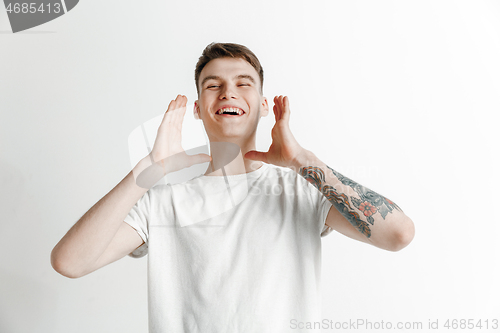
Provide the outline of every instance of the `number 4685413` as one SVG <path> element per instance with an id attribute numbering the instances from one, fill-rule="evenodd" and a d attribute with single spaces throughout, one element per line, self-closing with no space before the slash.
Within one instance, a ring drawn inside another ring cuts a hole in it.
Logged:
<path id="1" fill-rule="evenodd" d="M 49 3 L 45 4 L 41 4 L 37 7 L 37 3 L 9 3 L 6 9 L 8 13 L 38 13 L 36 12 L 43 13 L 46 11 L 49 13 L 56 13 L 56 14 L 61 12 L 61 3 L 55 3 L 53 4 Z"/>
<path id="2" fill-rule="evenodd" d="M 443 326 L 448 329 L 474 329 L 478 330 L 483 329 L 498 329 L 499 327 L 498 319 L 451 319 L 453 320 L 447 319 Z"/>

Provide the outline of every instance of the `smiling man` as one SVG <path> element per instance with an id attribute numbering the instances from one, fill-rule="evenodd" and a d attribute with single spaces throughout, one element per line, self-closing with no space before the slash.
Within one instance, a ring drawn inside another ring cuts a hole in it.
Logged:
<path id="1" fill-rule="evenodd" d="M 195 78 L 199 98 L 195 103 L 194 115 L 196 119 L 202 120 L 210 142 L 230 142 L 239 146 L 242 152 L 246 152 L 255 148 L 257 126 L 261 118 L 269 113 L 268 101 L 262 94 L 263 70 L 257 58 L 251 51 L 240 46 L 229 44 L 224 45 L 216 44 L 205 50 L 196 67 Z M 262 163 L 254 163 L 250 160 L 244 159 L 245 173 L 261 167 Z M 229 173 L 241 173 L 242 170 L 235 169 L 232 164 L 227 167 Z M 227 57 L 233 53 L 241 55 L 238 57 Z"/>
<path id="2" fill-rule="evenodd" d="M 290 108 L 287 96 L 275 96 L 273 110 L 276 122 L 272 131 L 272 144 L 267 152 L 255 151 L 256 131 L 260 118 L 269 114 L 268 100 L 263 96 L 263 70 L 256 56 L 242 44 L 212 43 L 205 49 L 196 66 L 195 77 L 198 99 L 195 103 L 194 116 L 202 121 L 213 149 L 210 154 L 186 155 L 180 144 L 182 121 L 186 108 L 187 98 L 181 94 L 171 102 L 159 128 L 153 150 L 132 170 L 139 174 L 153 161 L 166 174 L 197 163 L 210 162 L 206 173 L 186 182 L 172 185 L 161 185 L 148 189 L 138 186 L 131 171 L 120 183 L 85 214 L 56 246 L 52 253 L 52 264 L 59 273 L 73 278 L 83 276 L 127 255 L 140 258 L 148 252 L 149 332 L 310 332 L 297 323 L 312 323 L 321 321 L 321 238 L 335 230 L 351 238 L 391 251 L 398 251 L 410 243 L 414 234 L 413 223 L 394 202 L 366 188 L 329 167 L 297 142 L 289 128 Z M 222 162 L 233 147 L 237 150 L 227 162 Z"/>

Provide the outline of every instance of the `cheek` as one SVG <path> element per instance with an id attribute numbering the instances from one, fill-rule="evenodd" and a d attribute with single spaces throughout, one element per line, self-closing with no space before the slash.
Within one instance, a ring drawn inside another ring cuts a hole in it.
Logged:
<path id="1" fill-rule="evenodd" d="M 213 106 L 217 101 L 216 97 L 204 94 L 199 101 L 200 105 L 200 109 L 204 111 L 202 112 L 206 112 L 210 111 Z"/>
<path id="2" fill-rule="evenodd" d="M 209 105 L 207 102 L 206 98 L 201 97 L 198 101 L 198 105 L 199 111 L 200 116 L 204 116 L 207 112 Z"/>

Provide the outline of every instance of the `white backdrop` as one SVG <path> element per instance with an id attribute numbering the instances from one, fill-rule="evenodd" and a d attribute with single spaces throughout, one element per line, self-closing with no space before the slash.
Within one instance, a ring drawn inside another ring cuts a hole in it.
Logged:
<path id="1" fill-rule="evenodd" d="M 360 320 L 372 321 L 373 330 L 360 326 L 355 331 L 374 331 L 377 323 L 422 322 L 422 328 L 404 331 L 427 332 L 430 319 L 442 328 L 447 319 L 483 320 L 481 332 L 492 331 L 492 319 L 500 320 L 499 226 L 498 121 L 500 107 L 500 1 L 318 1 L 81 1 L 71 12 L 55 20 L 22 33 L 12 34 L 4 8 L 0 7 L 0 179 L 1 183 L 0 302 L 0 332 L 147 332 L 147 259 L 124 258 L 80 279 L 68 279 L 55 272 L 50 265 L 50 251 L 71 226 L 130 171 L 127 141 L 129 133 L 142 123 L 164 112 L 170 100 L 183 93 L 191 104 L 195 101 L 194 66 L 204 47 L 212 41 L 241 43 L 258 55 L 265 70 L 264 95 L 270 99 L 279 94 L 289 95 L 292 110 L 291 128 L 299 143 L 334 169 L 395 201 L 417 225 L 414 242 L 400 252 L 387 252 L 334 233 L 323 239 L 323 318 L 341 323 Z M 256 148 L 267 152 L 274 115 L 261 119 Z"/>

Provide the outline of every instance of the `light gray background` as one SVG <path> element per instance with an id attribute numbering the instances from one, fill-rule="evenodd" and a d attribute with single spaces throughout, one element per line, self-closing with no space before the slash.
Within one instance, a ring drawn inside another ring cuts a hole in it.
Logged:
<path id="1" fill-rule="evenodd" d="M 135 127 L 165 111 L 170 100 L 184 93 L 192 104 L 195 99 L 194 66 L 204 47 L 213 40 L 245 44 L 259 56 L 265 71 L 264 94 L 271 100 L 276 95 L 288 95 L 292 104 L 291 128 L 298 142 L 336 170 L 395 201 L 416 224 L 416 237 L 409 247 L 395 254 L 349 239 L 336 233 L 323 239 L 323 318 L 339 321 L 366 319 L 376 322 L 421 321 L 455 319 L 500 319 L 499 236 L 498 115 L 500 104 L 500 3 L 496 1 L 129 1 L 86 1 L 61 18 L 22 33 L 11 34 L 4 7 L 0 9 L 0 179 L 1 183 L 0 332 L 147 332 L 147 258 L 138 260 L 127 257 L 75 281 L 57 274 L 49 264 L 50 251 L 65 233 L 91 207 L 130 171 L 127 137 Z M 274 115 L 262 119 L 258 134 L 258 149 L 268 151 Z"/>

